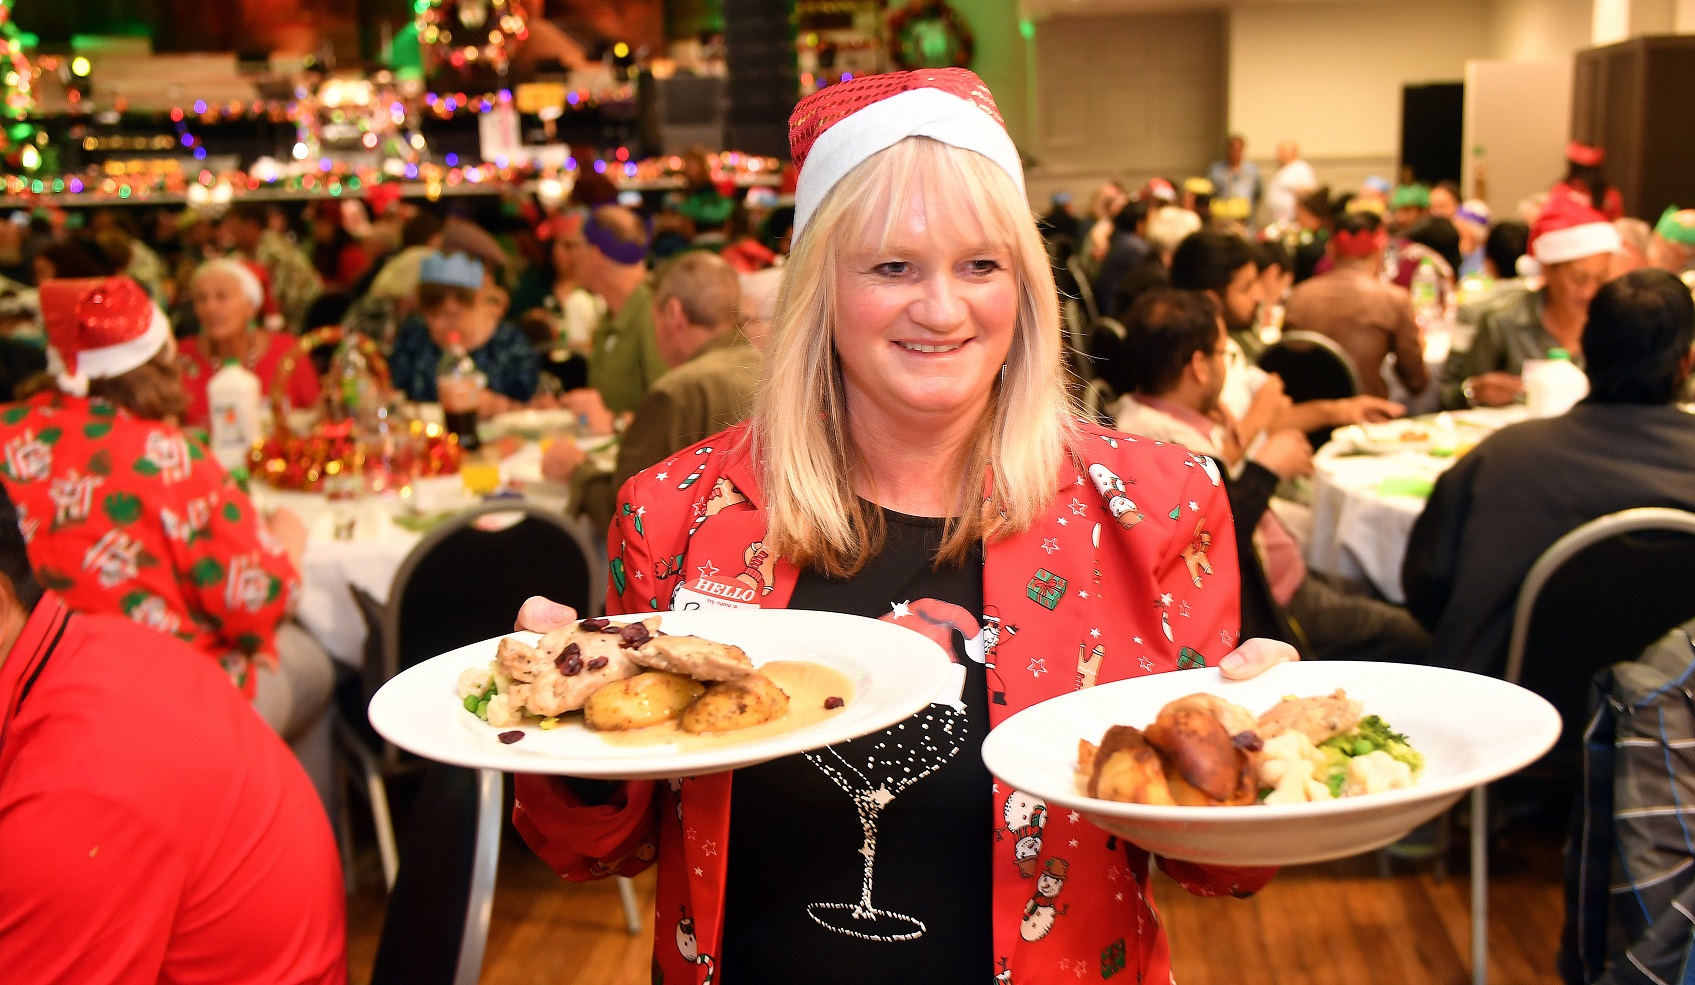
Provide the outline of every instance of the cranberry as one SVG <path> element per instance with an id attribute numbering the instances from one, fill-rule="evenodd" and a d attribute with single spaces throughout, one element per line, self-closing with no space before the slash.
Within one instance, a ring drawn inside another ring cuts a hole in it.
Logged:
<path id="1" fill-rule="evenodd" d="M 827 710 L 833 710 L 842 707 L 845 703 L 842 697 L 836 696 L 830 696 L 825 699 L 822 706 Z"/>
<path id="2" fill-rule="evenodd" d="M 498 735 L 499 740 L 504 744 L 511 744 L 516 742 L 523 738 L 525 733 L 519 730 L 511 730 L 503 732 Z"/>
<path id="3" fill-rule="evenodd" d="M 1264 742 L 1254 731 L 1245 731 L 1232 736 L 1232 745 L 1236 748 L 1248 752 L 1258 752 L 1263 748 Z"/>
<path id="4" fill-rule="evenodd" d="M 604 657 L 597 657 L 586 663 L 586 669 L 591 671 L 598 670 L 604 667 L 608 664 L 608 658 Z"/>
<path id="5" fill-rule="evenodd" d="M 648 642 L 651 638 L 650 633 L 642 623 L 631 623 L 623 627 L 620 633 L 620 647 L 628 649 L 638 648 Z"/>
<path id="6" fill-rule="evenodd" d="M 556 667 L 568 676 L 574 675 L 581 668 L 580 649 L 579 645 L 575 643 L 569 643 L 555 660 Z M 577 670 L 567 669 L 574 660 L 577 666 Z"/>
<path id="7" fill-rule="evenodd" d="M 598 632 L 604 630 L 609 623 L 609 620 L 602 618 L 591 618 L 580 621 L 579 628 L 585 632 Z"/>

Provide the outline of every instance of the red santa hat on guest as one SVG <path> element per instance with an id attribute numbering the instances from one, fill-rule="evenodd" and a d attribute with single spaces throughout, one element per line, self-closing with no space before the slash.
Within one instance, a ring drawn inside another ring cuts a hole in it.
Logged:
<path id="1" fill-rule="evenodd" d="M 1527 256 L 1519 261 L 1520 276 L 1534 276 L 1544 267 L 1600 254 L 1611 254 L 1620 248 L 1621 240 L 1615 227 L 1591 207 L 1566 196 L 1553 196 L 1531 227 Z"/>
<path id="2" fill-rule="evenodd" d="M 1566 149 L 1566 157 L 1569 162 L 1582 166 L 1591 167 L 1601 167 L 1605 161 L 1605 148 L 1585 144 L 1575 140 L 1569 142 Z"/>
<path id="3" fill-rule="evenodd" d="M 89 380 L 120 376 L 147 363 L 171 340 L 169 323 L 141 287 L 128 277 L 57 279 L 43 282 L 38 293 L 48 341 L 49 368 L 62 391 L 79 397 L 87 395 Z"/>
<path id="4" fill-rule="evenodd" d="M 799 174 L 795 191 L 794 236 L 796 240 L 829 191 L 857 165 L 909 136 L 921 136 L 982 154 L 1008 174 L 1020 192 L 1024 186 L 1022 163 L 987 86 L 975 73 L 957 67 L 870 75 L 828 87 L 801 99 L 790 118 L 791 157 Z"/>

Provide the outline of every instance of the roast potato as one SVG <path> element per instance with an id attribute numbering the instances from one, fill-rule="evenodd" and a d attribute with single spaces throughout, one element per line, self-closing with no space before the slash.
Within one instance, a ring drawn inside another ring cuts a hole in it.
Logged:
<path id="1" fill-rule="evenodd" d="M 788 695 L 762 674 L 750 673 L 734 679 L 713 684 L 683 711 L 680 723 L 682 730 L 693 733 L 714 733 L 742 729 L 774 720 L 787 712 L 789 701 Z"/>
<path id="2" fill-rule="evenodd" d="M 1175 804 L 1160 757 L 1154 748 L 1149 745 L 1141 731 L 1129 726 L 1114 726 L 1107 731 L 1098 750 L 1090 747 L 1088 753 L 1080 755 L 1080 765 L 1087 759 L 1090 777 L 1086 791 L 1089 796 L 1120 802 L 1169 806 Z"/>
<path id="3" fill-rule="evenodd" d="M 1162 754 L 1171 794 L 1179 805 L 1202 806 L 1251 803 L 1254 792 L 1247 780 L 1249 756 L 1233 744 L 1231 735 L 1210 709 L 1173 702 L 1162 709 L 1145 733 L 1146 741 Z"/>
<path id="4" fill-rule="evenodd" d="M 605 684 L 589 695 L 583 707 L 585 725 L 589 728 L 601 731 L 620 731 L 643 728 L 674 719 L 706 690 L 702 685 L 687 677 L 659 671 L 647 671 L 628 678 Z"/>

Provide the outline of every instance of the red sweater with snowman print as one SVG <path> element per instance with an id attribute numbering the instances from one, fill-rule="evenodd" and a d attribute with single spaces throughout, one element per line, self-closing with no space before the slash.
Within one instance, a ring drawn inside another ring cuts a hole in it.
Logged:
<path id="1" fill-rule="evenodd" d="M 1227 499 L 1214 464 L 1178 448 L 1083 424 L 1080 456 L 1055 477 L 1055 497 L 1032 528 L 985 544 L 983 575 L 991 727 L 1032 704 L 1096 683 L 1216 663 L 1237 641 L 1240 601 L 1233 531 Z M 996 782 L 988 824 L 996 831 L 991 918 L 997 981 L 1030 985 L 1087 980 L 1164 981 L 1171 979 L 1169 947 L 1150 895 L 1148 854 L 1029 794 Z M 636 873 L 659 861 L 655 981 L 714 983 L 724 921 L 730 816 L 730 773 L 678 781 L 622 783 L 606 805 L 586 805 L 558 778 L 519 775 L 515 824 L 534 850 L 566 879 Z M 745 424 L 721 433 L 632 478 L 621 490 L 609 544 L 612 568 L 607 610 L 618 614 L 663 611 L 712 598 L 786 608 L 800 572 L 765 549 L 766 516 Z M 1160 859 L 1162 869 L 1199 896 L 1247 895 L 1268 882 L 1273 870 L 1218 868 Z"/>

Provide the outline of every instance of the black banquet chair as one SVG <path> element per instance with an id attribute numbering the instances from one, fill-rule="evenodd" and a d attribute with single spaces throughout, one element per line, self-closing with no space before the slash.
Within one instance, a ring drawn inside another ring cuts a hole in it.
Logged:
<path id="1" fill-rule="evenodd" d="M 463 511 L 425 536 L 411 551 L 395 574 L 386 604 L 355 586 L 351 589 L 369 630 L 362 676 L 346 681 L 339 690 L 338 745 L 363 782 L 359 788 L 370 806 L 387 884 L 394 887 L 399 859 L 385 785 L 387 777 L 422 769 L 420 762 L 380 738 L 370 726 L 365 711 L 374 692 L 396 674 L 435 655 L 509 632 L 523 600 L 539 594 L 571 606 L 585 616 L 602 612 L 606 578 L 593 545 L 579 526 L 543 506 L 518 500 L 498 500 Z M 633 891 L 627 880 L 619 879 L 627 925 L 640 929 Z"/>
<path id="2" fill-rule="evenodd" d="M 370 985 L 475 985 L 481 974 L 497 872 L 502 827 L 503 781 L 500 772 L 431 764 L 426 767 L 401 850 L 399 870 L 386 910 Z"/>
<path id="3" fill-rule="evenodd" d="M 1346 399 L 1362 393 L 1360 377 L 1350 357 L 1329 337 L 1313 332 L 1293 330 L 1282 333 L 1282 337 L 1263 351 L 1258 360 L 1259 368 L 1282 377 L 1285 392 L 1295 403 L 1323 399 Z M 1327 428 L 1308 435 L 1315 449 L 1329 439 L 1331 429 Z"/>
<path id="4" fill-rule="evenodd" d="M 1518 594 L 1504 677 L 1549 699 L 1561 715 L 1565 728 L 1548 761 L 1556 773 L 1570 773 L 1578 758 L 1582 729 L 1589 716 L 1588 699 L 1593 675 L 1612 664 L 1633 660 L 1664 634 L 1695 616 L 1695 513 L 1665 508 L 1638 508 L 1610 514 L 1576 528 L 1547 549 L 1529 571 Z M 1486 787 L 1472 790 L 1471 813 L 1473 983 L 1487 985 L 1488 820 Z"/>

